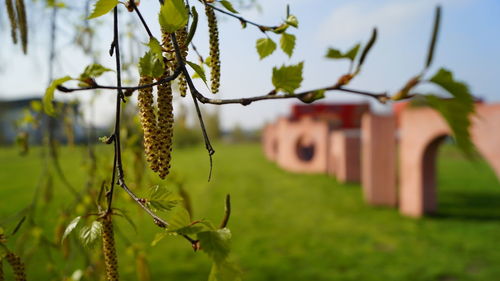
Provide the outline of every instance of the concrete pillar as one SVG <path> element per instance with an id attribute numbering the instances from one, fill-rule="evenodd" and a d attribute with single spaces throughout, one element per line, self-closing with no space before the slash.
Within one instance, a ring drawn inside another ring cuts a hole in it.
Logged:
<path id="1" fill-rule="evenodd" d="M 471 132 L 474 143 L 481 154 L 489 163 L 496 174 L 498 179 L 500 179 L 500 104 L 491 104 L 487 105 L 477 105 L 476 110 L 477 114 L 472 118 L 473 124 Z"/>
<path id="2" fill-rule="evenodd" d="M 361 175 L 360 146 L 360 130 L 354 129 L 352 130 L 345 130 L 333 131 L 330 135 L 329 146 L 328 173 L 336 177 L 338 181 L 343 183 L 348 182 L 356 183 L 360 181 Z"/>
<path id="3" fill-rule="evenodd" d="M 394 116 L 381 116 L 368 113 L 362 117 L 361 141 L 362 183 L 364 196 L 367 203 L 373 205 L 389 206 L 393 207 L 397 205 L 396 170 L 396 120 Z"/>

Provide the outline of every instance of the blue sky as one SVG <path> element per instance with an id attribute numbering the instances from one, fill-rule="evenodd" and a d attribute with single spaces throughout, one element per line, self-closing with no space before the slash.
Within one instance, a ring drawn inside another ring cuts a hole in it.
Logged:
<path id="1" fill-rule="evenodd" d="M 435 59 L 430 75 L 442 66 L 451 69 L 459 79 L 467 82 L 474 94 L 492 102 L 500 102 L 500 90 L 497 82 L 500 72 L 500 1 L 492 0 L 347 0 L 343 1 L 323 0 L 260 1 L 262 12 L 251 10 L 241 12 L 245 17 L 265 24 L 274 25 L 284 17 L 286 4 L 290 4 L 292 13 L 299 17 L 300 25 L 298 30 L 292 30 L 298 40 L 294 55 L 290 59 L 280 51 L 261 61 L 255 50 L 255 41 L 264 36 L 261 32 L 249 26 L 243 31 L 238 21 L 226 17 L 220 18 L 222 73 L 221 98 L 243 97 L 263 94 L 272 89 L 271 78 L 272 67 L 305 61 L 303 89 L 332 85 L 347 69 L 347 62 L 326 60 L 323 55 L 330 46 L 344 50 L 359 42 L 366 42 L 374 25 L 379 29 L 379 39 L 367 60 L 360 76 L 352 83 L 350 87 L 372 91 L 396 91 L 413 75 L 418 73 L 423 65 L 429 40 L 435 6 L 439 2 L 443 8 L 442 27 Z M 28 57 L 22 56 L 17 48 L 3 47 L 0 51 L 0 57 L 5 63 L 1 66 L 0 81 L 0 96 L 12 98 L 42 92 L 47 82 L 46 65 L 46 28 L 42 25 L 34 27 L 33 40 Z M 230 128 L 237 124 L 250 128 L 257 128 L 265 122 L 274 120 L 277 116 L 287 114 L 293 101 L 263 101 L 246 107 L 231 105 L 220 107 L 224 128 Z M 71 47 L 67 39 L 57 44 L 60 52 L 55 76 L 77 75 L 89 61 L 80 51 Z M 110 122 L 112 116 L 112 95 L 101 94 L 95 112 L 100 123 Z M 141 4 L 145 16 L 157 32 L 156 19 L 157 1 L 143 0 Z M 205 22 L 202 17 L 198 34 L 194 41 L 203 54 L 207 55 L 208 49 Z M 107 50 L 111 24 L 104 19 L 99 47 Z M 361 99 L 352 95 L 330 92 L 326 101 L 348 101 Z M 113 68 L 113 59 L 102 55 L 102 64 Z M 3 32 L 0 39 L 2 46 L 10 45 L 8 34 Z M 90 100 L 91 93 L 79 94 L 86 101 Z M 206 95 L 211 95 L 203 85 L 199 85 Z M 106 83 L 113 83 L 112 77 L 106 77 Z M 280 37 L 270 35 L 276 42 Z M 69 32 L 62 29 L 62 34 Z"/>

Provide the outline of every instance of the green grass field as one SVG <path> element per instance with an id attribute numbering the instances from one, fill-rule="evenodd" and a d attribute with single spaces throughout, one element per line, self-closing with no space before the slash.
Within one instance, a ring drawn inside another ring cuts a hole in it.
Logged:
<path id="1" fill-rule="evenodd" d="M 232 232 L 232 258 L 240 265 L 245 280 L 385 280 L 498 280 L 500 273 L 500 185 L 491 169 L 483 162 L 472 163 L 464 160 L 454 148 L 445 145 L 440 151 L 438 179 L 439 212 L 434 216 L 417 220 L 403 217 L 394 209 L 368 207 L 364 202 L 359 185 L 344 185 L 325 175 L 304 175 L 285 172 L 265 159 L 258 145 L 229 145 L 218 144 L 216 150 L 213 181 L 207 183 L 208 158 L 202 147 L 178 150 L 174 154 L 173 171 L 184 179 L 185 187 L 192 197 L 195 219 L 207 218 L 217 222 L 222 218 L 224 197 L 227 192 L 232 195 L 233 211 L 229 226 Z M 168 237 L 152 248 L 149 244 L 159 230 L 142 211 L 125 200 L 124 191 L 118 190 L 118 206 L 128 209 L 139 230 L 135 232 L 124 220 L 119 220 L 120 270 L 124 280 L 136 280 L 134 262 L 124 247 L 131 240 L 147 252 L 152 272 L 152 280 L 206 280 L 210 269 L 210 262 L 204 253 L 194 253 L 187 242 L 177 237 Z M 0 223 L 29 204 L 41 173 L 42 164 L 38 158 L 39 150 L 35 149 L 26 157 L 20 157 L 14 149 L 0 148 Z M 36 220 L 47 227 L 41 230 L 49 237 L 53 237 L 53 229 L 61 207 L 70 204 L 69 194 L 55 178 L 54 202 L 48 207 L 41 207 Z M 84 151 L 80 148 L 64 148 L 61 153 L 62 167 L 73 186 L 83 187 L 85 171 L 82 165 Z M 35 253 L 28 261 L 28 276 L 32 280 L 49 280 L 43 277 L 48 270 L 45 253 Z M 63 266 L 69 273 L 82 266 L 77 250 L 65 261 L 55 256 L 54 266 Z M 99 147 L 99 155 L 108 156 L 110 147 Z M 100 173 L 105 174 L 111 158 L 106 161 Z"/>

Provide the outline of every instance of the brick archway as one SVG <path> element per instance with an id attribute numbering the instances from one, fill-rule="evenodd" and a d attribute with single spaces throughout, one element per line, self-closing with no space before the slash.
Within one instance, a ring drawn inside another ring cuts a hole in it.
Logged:
<path id="1" fill-rule="evenodd" d="M 435 111 L 429 108 L 408 108 L 401 113 L 400 120 L 400 188 L 399 200 L 401 213 L 411 216 L 418 217 L 436 210 L 435 162 L 438 148 L 445 136 L 452 134 L 444 119 Z M 489 162 L 496 174 L 500 179 L 500 105 L 478 105 L 476 109 L 477 114 L 473 118 L 471 129 L 472 140 L 483 157 Z"/>

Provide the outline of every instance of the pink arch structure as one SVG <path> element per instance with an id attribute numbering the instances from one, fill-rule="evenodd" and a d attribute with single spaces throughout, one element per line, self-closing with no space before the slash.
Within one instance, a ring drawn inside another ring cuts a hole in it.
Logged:
<path id="1" fill-rule="evenodd" d="M 418 217 L 436 210 L 437 204 L 436 198 L 435 165 L 438 148 L 444 138 L 452 133 L 443 118 L 431 108 L 412 108 L 406 107 L 400 112 L 398 120 L 393 116 L 379 116 L 368 113 L 363 117 L 360 137 L 359 131 L 331 130 L 326 122 L 305 118 L 298 121 L 292 121 L 286 118 L 281 118 L 264 129 L 262 136 L 263 146 L 266 157 L 288 171 L 302 173 L 328 173 L 336 177 L 341 182 L 351 181 L 356 182 L 361 178 L 365 199 L 368 204 L 395 207 L 397 206 L 402 214 L 414 217 Z M 494 105 L 477 105 L 470 130 L 473 141 L 479 152 L 490 164 L 500 180 L 500 104 Z"/>
<path id="2" fill-rule="evenodd" d="M 329 133 L 328 125 L 326 122 L 318 121 L 306 117 L 296 121 L 292 121 L 285 118 L 279 118 L 275 123 L 268 125 L 263 129 L 262 136 L 262 144 L 265 156 L 269 160 L 275 162 L 282 168 L 288 171 L 300 173 L 327 173 L 327 159 L 329 147 L 327 141 Z"/>
<path id="3" fill-rule="evenodd" d="M 452 133 L 443 118 L 435 111 L 429 108 L 407 108 L 400 115 L 400 168 L 399 209 L 402 214 L 414 217 L 419 217 L 427 213 L 431 213 L 436 210 L 437 202 L 436 203 L 435 161 L 438 148 L 443 139 Z M 477 105 L 470 130 L 473 141 L 479 152 L 489 163 L 500 179 L 500 104 L 495 105 Z"/>

